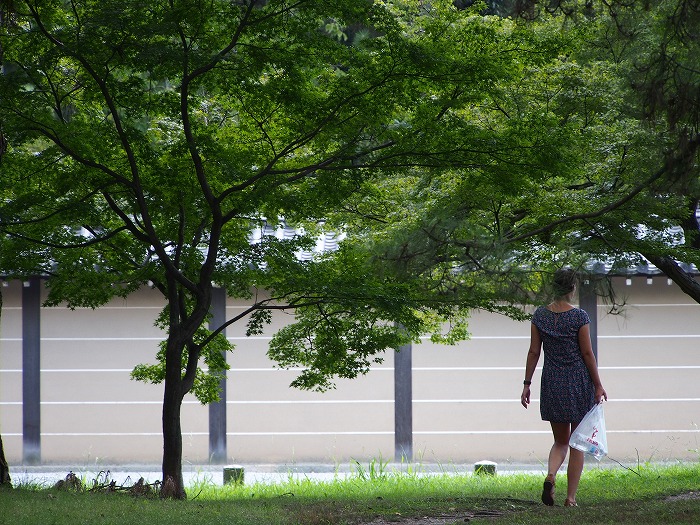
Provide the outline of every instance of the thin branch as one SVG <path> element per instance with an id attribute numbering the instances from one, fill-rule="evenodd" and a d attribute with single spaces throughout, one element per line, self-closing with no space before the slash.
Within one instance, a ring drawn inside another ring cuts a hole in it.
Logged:
<path id="1" fill-rule="evenodd" d="M 60 249 L 72 249 L 83 248 L 103 242 L 115 236 L 122 231 L 128 231 L 127 226 L 122 226 L 100 237 L 97 237 L 81 243 L 71 244 L 60 244 L 40 239 L 35 239 L 19 233 L 2 229 L 6 235 L 14 238 L 18 238 L 41 246 Z"/>
<path id="2" fill-rule="evenodd" d="M 213 340 L 217 335 L 221 333 L 229 326 L 258 310 L 288 310 L 317 305 L 322 303 L 324 299 L 316 299 L 309 302 L 301 302 L 297 303 L 293 302 L 284 305 L 268 304 L 274 301 L 280 300 L 282 298 L 269 298 L 255 303 L 241 313 L 233 317 L 211 332 L 209 336 L 204 339 L 200 346 L 204 346 Z"/>
<path id="3" fill-rule="evenodd" d="M 97 194 L 102 192 L 105 188 L 98 188 L 80 198 L 56 209 L 45 215 L 29 219 L 25 219 L 6 222 L 0 222 L 0 227 L 8 227 L 35 224 L 39 224 L 49 220 L 52 218 L 65 212 L 73 209 L 77 203 L 85 202 Z"/>
<path id="4" fill-rule="evenodd" d="M 133 235 L 142 242 L 149 242 L 150 240 L 146 233 L 140 230 L 141 225 L 136 222 L 132 221 L 131 217 L 123 211 L 113 198 L 112 195 L 103 190 L 102 195 L 110 208 L 122 221 Z"/>
<path id="5" fill-rule="evenodd" d="M 604 215 L 619 208 L 634 199 L 640 193 L 654 182 L 662 177 L 668 171 L 669 167 L 668 163 L 646 180 L 639 184 L 626 195 L 618 200 L 598 210 L 592 212 L 576 214 L 554 221 L 549 224 L 506 240 L 507 243 L 515 243 L 553 230 L 557 227 L 563 224 L 579 220 L 584 220 L 596 218 Z"/>
<path id="6" fill-rule="evenodd" d="M 134 187 L 133 182 L 106 166 L 98 162 L 83 157 L 62 141 L 56 132 L 47 127 L 43 127 L 39 122 L 34 122 L 37 127 L 27 127 L 28 131 L 36 131 L 51 141 L 75 161 L 87 167 L 96 169 L 104 173 L 114 179 L 116 183 L 132 188 Z M 32 122 L 19 113 L 18 115 L 26 120 Z"/>

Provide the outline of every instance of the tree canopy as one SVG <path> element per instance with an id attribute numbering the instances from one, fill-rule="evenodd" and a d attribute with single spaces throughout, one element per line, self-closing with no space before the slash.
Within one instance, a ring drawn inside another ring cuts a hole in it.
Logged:
<path id="1" fill-rule="evenodd" d="M 576 248 L 589 257 L 612 261 L 613 267 L 624 272 L 628 266 L 654 264 L 696 301 L 700 302 L 700 286 L 694 278 L 692 264 L 700 268 L 699 181 L 700 111 L 700 77 L 698 70 L 698 35 L 700 31 L 700 4 L 685 0 L 666 0 L 659 2 L 586 2 L 585 6 L 576 2 L 559 2 L 559 8 L 566 17 L 586 21 L 593 29 L 573 58 L 587 67 L 605 65 L 618 79 L 617 88 L 607 96 L 617 98 L 614 107 L 619 124 L 612 127 L 598 157 L 614 161 L 598 190 L 621 196 L 627 193 L 632 197 L 615 211 L 600 216 L 582 225 L 580 239 Z"/>
<path id="2" fill-rule="evenodd" d="M 700 303 L 700 286 L 694 278 L 689 265 L 694 264 L 700 269 L 700 207 L 700 175 L 698 154 L 700 145 L 700 72 L 698 68 L 700 21 L 700 6 L 696 1 L 678 0 L 626 4 L 622 2 L 601 3 L 598 7 L 600 30 L 586 58 L 606 61 L 619 65 L 626 103 L 623 107 L 625 116 L 649 133 L 649 138 L 644 144 L 627 144 L 626 152 L 635 149 L 646 153 L 646 163 L 636 170 L 639 179 L 649 178 L 652 182 L 636 204 L 635 214 L 625 218 L 621 231 L 596 236 L 599 243 L 606 243 L 608 252 L 630 252 L 639 254 L 662 270 L 696 301 Z M 603 225 L 607 233 L 619 217 L 611 216 Z M 633 219 L 640 221 L 635 226 Z"/>
<path id="3" fill-rule="evenodd" d="M 488 171 L 431 174 L 414 180 L 402 197 L 419 207 L 393 223 L 385 257 L 414 266 L 414 271 L 455 277 L 449 270 L 456 266 L 468 273 L 489 269 L 479 251 L 496 254 L 490 268 L 495 274 L 507 274 L 509 279 L 538 270 L 569 264 L 587 272 L 595 261 L 603 262 L 613 275 L 652 262 L 698 302 L 700 291 L 691 266 L 700 264 L 698 221 L 698 118 L 700 78 L 697 71 L 699 6 L 694 2 L 671 0 L 663 2 L 589 2 L 513 3 L 501 2 L 497 10 L 525 16 L 517 23 L 528 28 L 532 35 L 547 31 L 560 31 L 566 46 L 559 47 L 557 55 L 541 63 L 524 63 L 521 81 L 500 84 L 501 96 L 490 100 L 502 113 L 489 115 L 492 126 L 509 127 L 531 139 L 538 156 L 523 157 L 514 146 L 511 157 L 501 156 L 499 179 L 504 187 L 478 192 L 489 180 Z M 470 119 L 481 118 L 480 108 L 470 108 Z"/>
<path id="4" fill-rule="evenodd" d="M 436 2 L 429 9 L 418 3 L 328 2 L 319 0 L 216 2 L 198 0 L 134 2 L 56 0 L 16 2 L 3 19 L 0 113 L 3 138 L 2 268 L 11 275 L 39 274 L 48 276 L 48 304 L 95 307 L 150 282 L 162 292 L 168 303 L 157 322 L 168 333 L 154 366 L 137 367 L 135 377 L 163 382 L 164 482 L 172 477 L 175 496 L 182 496 L 180 410 L 183 395 L 193 390 L 204 402 L 213 399 L 226 343 L 220 333 L 227 324 L 247 321 L 249 334 L 258 332 L 269 319 L 269 309 L 295 309 L 299 323 L 277 335 L 270 354 L 283 365 L 301 361 L 307 368 L 297 382 L 298 386 L 327 388 L 331 377 L 352 377 L 365 371 L 380 351 L 436 328 L 438 316 L 459 315 L 467 308 L 505 309 L 500 303 L 513 292 L 496 279 L 482 282 L 472 275 L 471 286 L 455 288 L 437 279 L 410 278 L 379 258 L 369 258 L 362 232 L 336 252 L 305 261 L 297 253 L 311 249 L 320 230 L 349 231 L 370 214 L 383 216 L 414 177 L 443 177 L 458 172 L 486 174 L 475 196 L 491 191 L 510 192 L 505 164 L 514 166 L 510 181 L 526 176 L 525 165 L 536 164 L 535 179 L 557 155 L 499 116 L 504 110 L 492 102 L 507 83 L 524 80 L 523 68 L 545 63 L 559 53 L 561 42 L 554 32 L 532 35 L 516 24 Z M 212 332 L 205 328 L 213 285 L 225 287 L 229 295 L 250 299 L 251 308 Z M 252 229 L 292 224 L 295 233 L 288 238 L 265 235 L 253 242 Z M 533 114 L 534 138 L 542 139 L 550 123 Z M 197 366 L 202 359 L 208 366 L 208 375 Z"/>

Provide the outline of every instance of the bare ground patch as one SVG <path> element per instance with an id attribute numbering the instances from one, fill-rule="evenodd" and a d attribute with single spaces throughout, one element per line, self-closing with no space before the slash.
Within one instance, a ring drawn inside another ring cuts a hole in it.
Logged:
<path id="1" fill-rule="evenodd" d="M 367 522 L 362 525 L 452 525 L 458 523 L 470 522 L 474 519 L 481 518 L 497 518 L 503 516 L 507 512 L 495 510 L 479 510 L 481 511 L 452 513 L 436 516 L 432 516 L 405 518 L 398 516 L 394 519 L 378 518 L 370 522 Z"/>
<path id="2" fill-rule="evenodd" d="M 370 521 L 365 521 L 360 525 L 451 525 L 470 522 L 477 519 L 481 520 L 501 517 L 514 512 L 521 512 L 540 503 L 528 500 L 505 498 L 504 499 L 482 500 L 473 508 L 445 508 L 446 512 L 430 516 L 403 516 L 399 515 L 375 518 Z"/>
<path id="3" fill-rule="evenodd" d="M 700 499 L 700 491 L 691 491 L 685 493 L 669 496 L 664 499 L 664 501 L 670 501 L 691 500 L 695 500 Z"/>

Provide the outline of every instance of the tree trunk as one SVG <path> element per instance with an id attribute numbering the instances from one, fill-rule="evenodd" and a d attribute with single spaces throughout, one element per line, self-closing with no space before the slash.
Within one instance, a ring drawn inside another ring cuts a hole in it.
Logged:
<path id="1" fill-rule="evenodd" d="M 161 497 L 165 498 L 186 499 L 182 470 L 182 448 L 181 409 L 183 398 L 191 389 L 195 379 L 199 355 L 197 347 L 192 344 L 192 338 L 197 328 L 201 326 L 209 311 L 211 300 L 211 283 L 207 276 L 208 289 L 203 289 L 203 297 L 197 297 L 197 305 L 188 316 L 184 307 L 185 301 L 174 280 L 169 283 L 167 296 L 170 306 L 170 319 L 165 354 L 165 366 L 164 397 L 162 415 L 163 446 L 162 481 Z M 187 368 L 183 376 L 183 355 L 187 348 Z"/>
<path id="2" fill-rule="evenodd" d="M 181 421 L 181 406 L 183 397 L 180 393 L 179 384 L 173 385 L 171 380 L 169 383 L 166 373 L 165 389 L 162 416 L 163 444 L 164 442 L 162 467 L 163 483 L 161 496 L 165 498 L 185 499 L 186 495 L 182 473 L 182 444 Z"/>
<path id="3" fill-rule="evenodd" d="M 164 398 L 162 413 L 163 448 L 162 481 L 161 497 L 165 498 L 186 499 L 182 472 L 182 444 L 181 421 L 181 405 L 184 397 L 182 375 L 182 355 L 184 344 L 181 340 L 179 327 L 171 327 L 167 342 L 165 364 Z"/>
<path id="4" fill-rule="evenodd" d="M 6 460 L 1 435 L 0 436 L 0 487 L 5 486 L 11 486 L 11 480 L 9 471 L 9 467 Z"/>

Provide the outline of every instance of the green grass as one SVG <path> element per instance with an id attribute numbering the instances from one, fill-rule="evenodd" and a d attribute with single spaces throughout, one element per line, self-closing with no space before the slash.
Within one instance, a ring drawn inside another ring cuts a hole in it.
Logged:
<path id="1" fill-rule="evenodd" d="M 327 482 L 319 482 L 291 477 L 284 483 L 221 487 L 202 482 L 188 488 L 188 501 L 168 501 L 118 494 L 105 494 L 59 490 L 30 486 L 0 490 L 0 524 L 45 525 L 104 525 L 123 524 L 168 525 L 254 525 L 320 525 L 378 523 L 407 523 L 418 525 L 421 517 L 443 517 L 441 523 L 463 523 L 467 520 L 498 525 L 515 524 L 649 524 L 700 523 L 700 463 L 669 466 L 641 465 L 637 474 L 621 468 L 584 471 L 578 495 L 579 508 L 563 508 L 562 504 L 566 485 L 566 476 L 559 475 L 557 490 L 557 506 L 550 508 L 539 503 L 542 479 L 534 475 L 481 476 L 446 474 L 423 476 L 415 472 L 391 473 L 382 465 L 357 466 L 352 476 Z M 696 496 L 669 500 L 668 496 L 689 495 L 693 491 Z"/>

